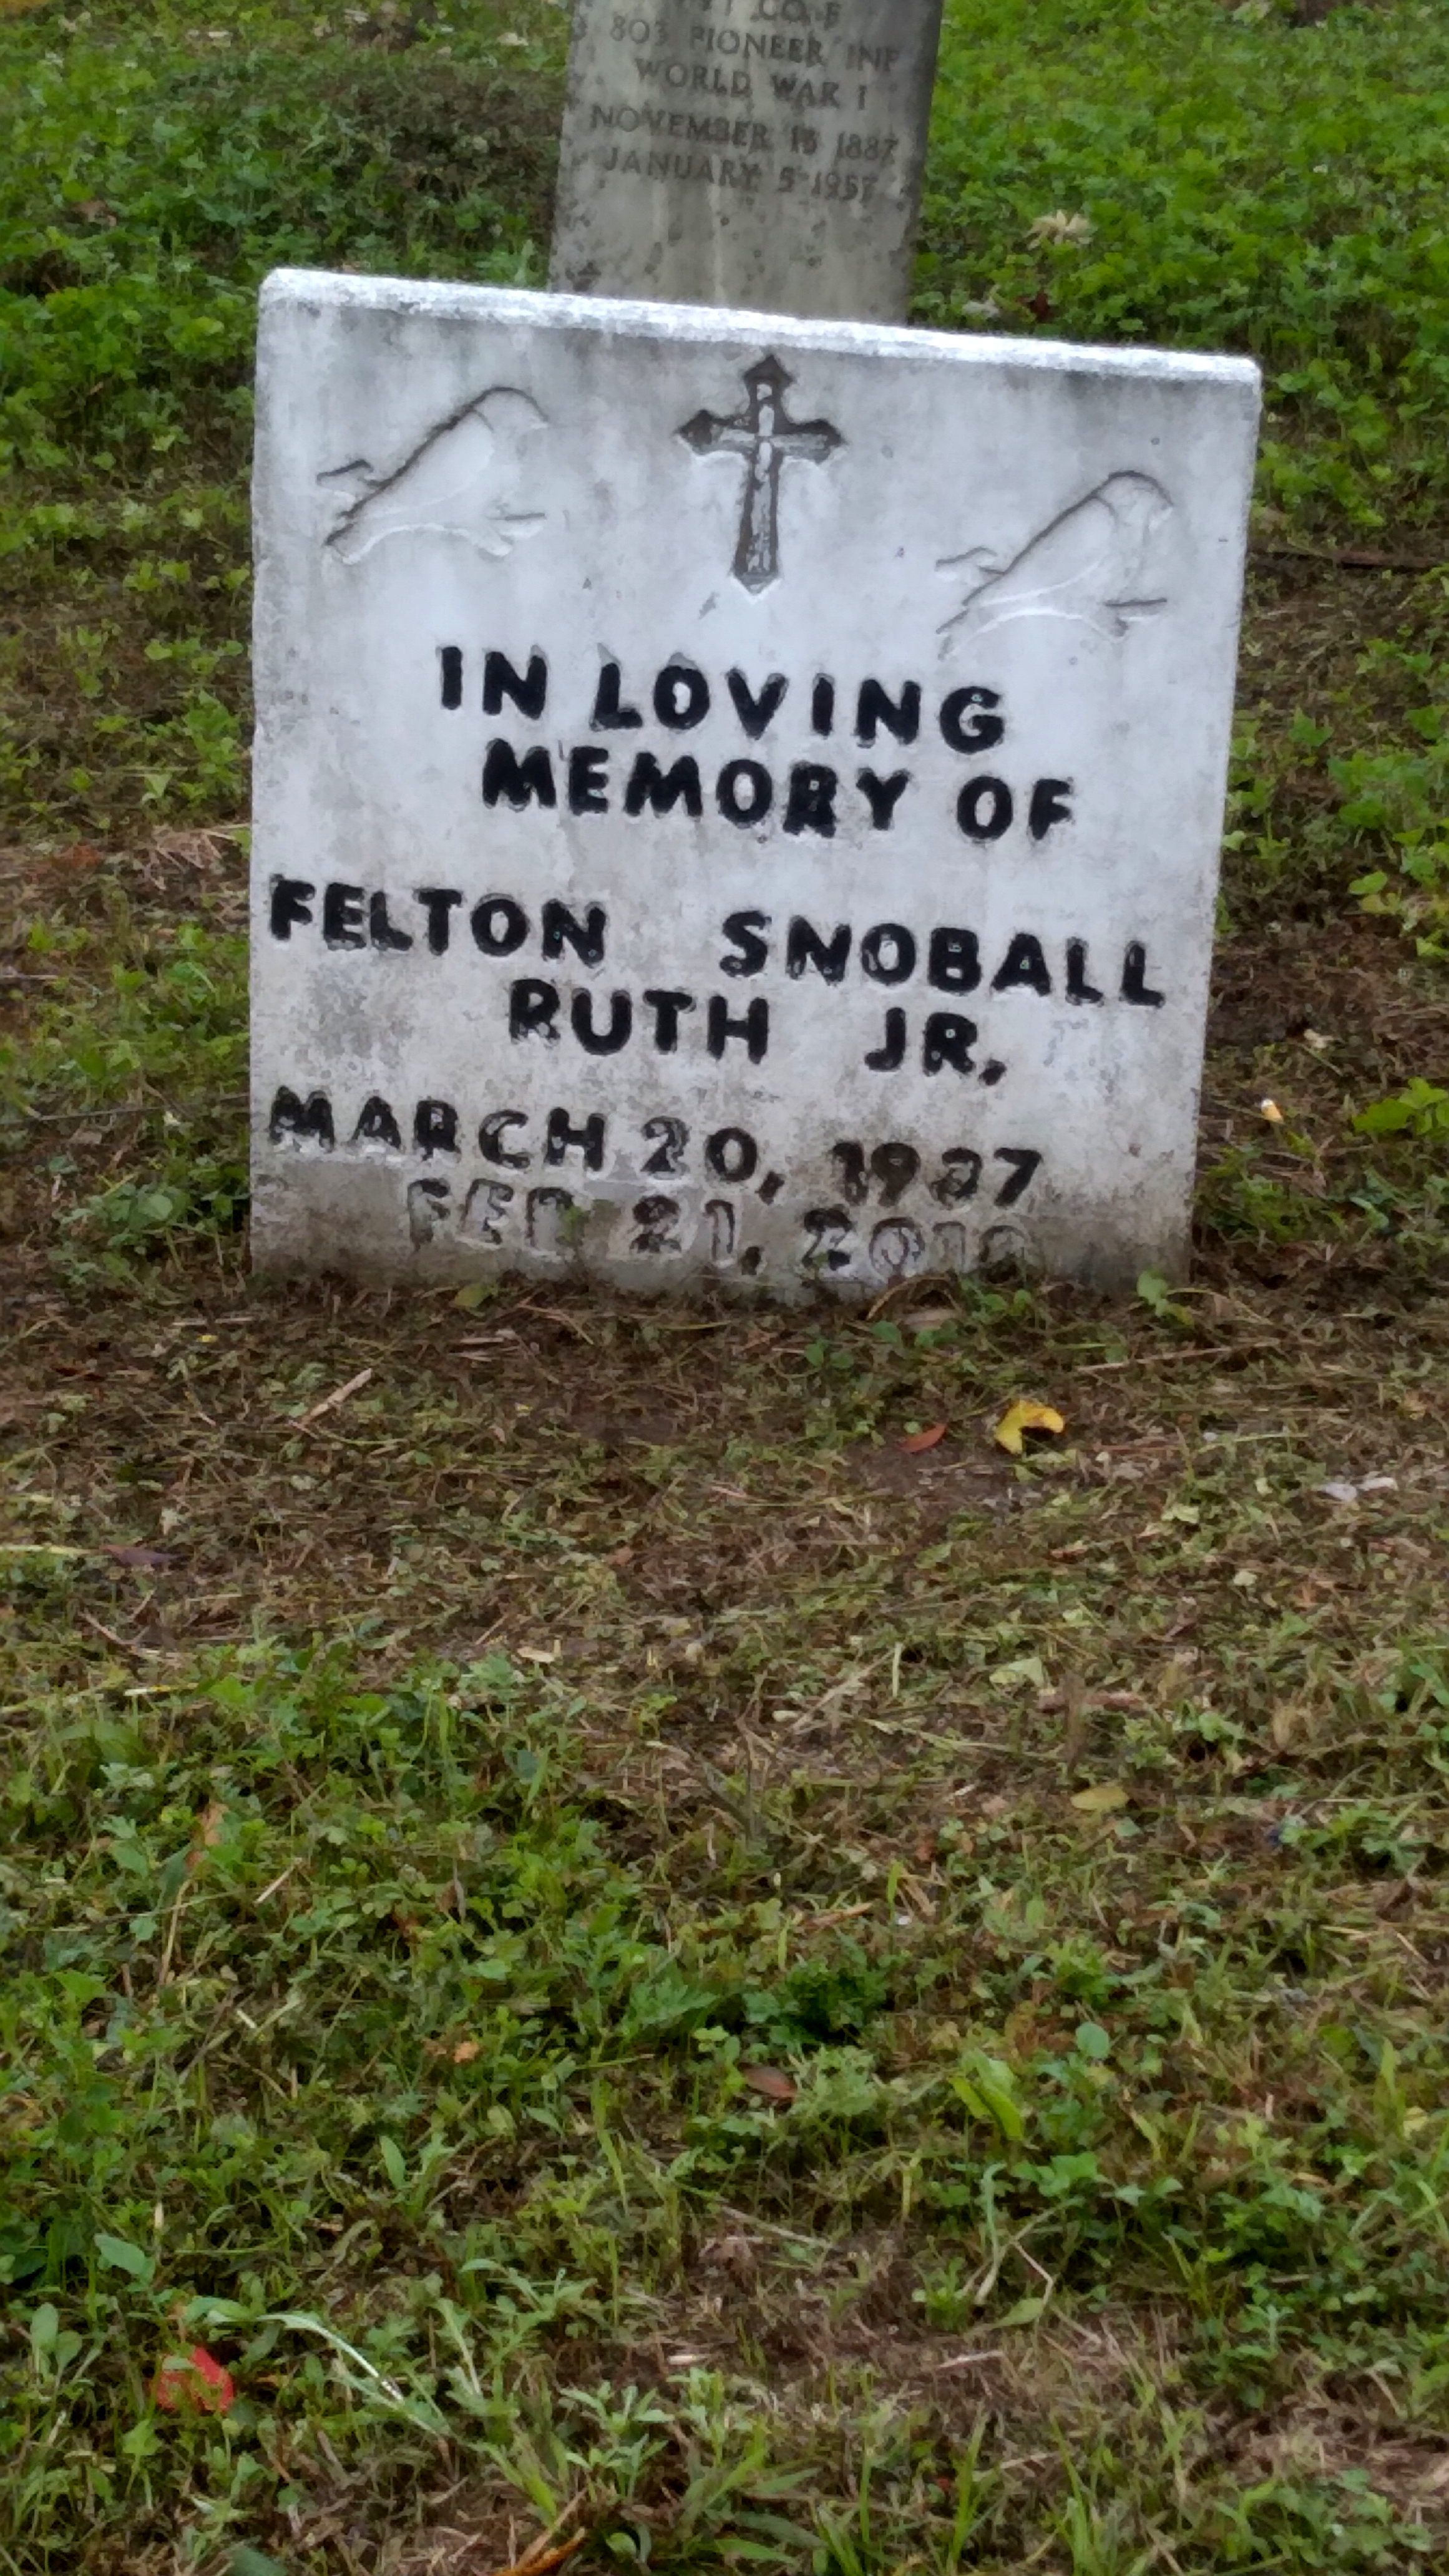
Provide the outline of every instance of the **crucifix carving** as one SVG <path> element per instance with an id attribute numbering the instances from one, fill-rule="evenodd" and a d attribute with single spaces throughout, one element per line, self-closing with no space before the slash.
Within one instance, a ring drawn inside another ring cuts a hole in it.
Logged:
<path id="1" fill-rule="evenodd" d="M 756 592 L 770 585 L 779 576 L 778 499 L 781 470 L 788 460 L 823 462 L 844 441 L 841 432 L 822 418 L 800 424 L 789 419 L 784 402 L 785 389 L 793 380 L 777 358 L 770 354 L 743 372 L 748 404 L 728 420 L 701 409 L 676 433 L 701 455 L 722 451 L 745 459 L 746 473 L 733 573 L 745 588 Z"/>

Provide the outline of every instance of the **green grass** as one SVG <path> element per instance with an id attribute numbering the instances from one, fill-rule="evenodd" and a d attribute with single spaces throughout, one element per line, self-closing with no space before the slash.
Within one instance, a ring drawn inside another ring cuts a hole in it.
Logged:
<path id="1" fill-rule="evenodd" d="M 1447 20 L 1441 7 L 1280 8 L 1274 0 L 955 0 L 943 44 L 914 311 L 932 324 L 1252 349 L 1269 375 L 1192 1286 L 1115 1305 L 1007 1281 L 860 1318 L 642 1313 L 559 1292 L 413 1301 L 255 1287 L 244 1274 L 245 484 L 254 288 L 278 259 L 540 283 L 565 22 L 550 3 L 307 7 L 52 6 L 0 20 L 0 802 L 0 1295 L 0 1808 L 0 2576 L 419 2576 L 503 2568 L 565 2515 L 580 2565 L 852 2576 L 1392 2576 L 1449 2554 L 1449 1635 L 1443 1618 L 1448 864 L 1445 822 Z M 157 2403 L 157 2370 L 199 2344 L 232 2375 L 229 2407 Z M 1009 1465 L 990 1425 L 1021 1394 L 1059 1405 L 1067 1435 Z"/>

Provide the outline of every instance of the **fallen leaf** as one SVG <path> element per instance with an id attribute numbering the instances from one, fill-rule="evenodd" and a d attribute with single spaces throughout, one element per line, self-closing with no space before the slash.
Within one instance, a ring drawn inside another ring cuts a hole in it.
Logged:
<path id="1" fill-rule="evenodd" d="M 456 2044 L 450 2052 L 453 2064 L 469 2064 L 479 2056 L 481 2044 L 473 2039 L 465 2039 Z"/>
<path id="2" fill-rule="evenodd" d="M 139 1570 L 165 1570 L 174 1560 L 163 1551 L 139 1545 L 104 1544 L 99 1552 L 125 1568 Z"/>
<path id="3" fill-rule="evenodd" d="M 1056 1435 L 1062 1434 L 1066 1427 L 1064 1418 L 1054 1407 L 1020 1399 L 1009 1406 L 995 1425 L 993 1436 L 995 1443 L 1010 1454 L 1016 1456 L 1023 1454 L 1024 1434 L 1029 1431 L 1038 1431 Z"/>
<path id="4" fill-rule="evenodd" d="M 1048 2294 L 1041 2293 L 1024 2296 L 993 2323 L 1002 2329 L 1023 2326 L 1037 2322 L 1047 2306 Z"/>
<path id="5" fill-rule="evenodd" d="M 1125 1808 L 1128 1803 L 1128 1793 L 1122 1784 L 1113 1782 L 1092 1785 L 1073 1794 L 1070 1804 L 1079 1812 L 1091 1815 L 1108 1814 Z"/>
<path id="6" fill-rule="evenodd" d="M 903 1452 L 914 1455 L 923 1453 L 936 1447 L 945 1436 L 946 1423 L 938 1423 L 927 1428 L 904 1436 L 899 1440 L 898 1445 Z"/>
<path id="7" fill-rule="evenodd" d="M 215 2414 L 225 2413 L 235 2400 L 235 2386 L 230 2373 L 199 2343 L 185 2355 L 168 2355 L 156 2372 L 152 2393 L 155 2404 L 166 2411 L 194 2411 Z"/>
<path id="8" fill-rule="evenodd" d="M 766 2099 L 783 2104 L 793 2102 L 797 2097 L 797 2087 L 791 2078 L 779 2069 L 759 2065 L 741 2067 L 740 2072 L 743 2081 Z"/>
<path id="9" fill-rule="evenodd" d="M 1349 1480 L 1330 1480 L 1317 1488 L 1318 1492 L 1337 1503 L 1344 1504 L 1351 1504 L 1358 1499 L 1358 1486 Z"/>

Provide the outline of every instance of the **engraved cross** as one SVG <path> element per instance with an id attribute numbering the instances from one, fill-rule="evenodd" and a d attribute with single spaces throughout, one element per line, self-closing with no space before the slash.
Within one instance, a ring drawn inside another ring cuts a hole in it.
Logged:
<path id="1" fill-rule="evenodd" d="M 770 585 L 779 576 L 778 505 L 780 475 L 785 462 L 794 459 L 820 463 L 844 442 L 841 432 L 822 418 L 800 424 L 789 419 L 784 403 L 785 388 L 794 380 L 772 354 L 743 372 L 749 400 L 744 410 L 728 420 L 701 409 L 677 433 L 698 453 L 724 452 L 744 457 L 747 469 L 733 573 L 745 588 L 756 592 Z"/>

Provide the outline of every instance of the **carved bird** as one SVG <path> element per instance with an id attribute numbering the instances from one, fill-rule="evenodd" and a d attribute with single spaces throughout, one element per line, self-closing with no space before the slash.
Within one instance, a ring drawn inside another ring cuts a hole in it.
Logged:
<path id="1" fill-rule="evenodd" d="M 1007 562 L 984 546 L 938 563 L 939 573 L 960 576 L 965 588 L 961 606 L 941 627 L 944 654 L 955 631 L 971 620 L 977 634 L 1011 619 L 1047 615 L 1082 622 L 1111 637 L 1122 637 L 1132 620 L 1156 614 L 1167 603 L 1164 595 L 1149 595 L 1147 565 L 1153 538 L 1173 507 L 1160 484 L 1145 474 L 1127 471 L 1113 474 L 1085 498 L 1056 517 Z"/>
<path id="2" fill-rule="evenodd" d="M 379 472 L 364 458 L 324 474 L 318 481 L 352 494 L 325 541 L 345 563 L 355 563 L 388 537 L 423 534 L 456 538 L 495 560 L 508 556 L 517 542 L 538 532 L 546 514 L 515 506 L 525 495 L 530 468 L 537 483 L 534 455 L 545 419 L 529 395 L 501 386 L 485 392 L 431 430 L 396 467 Z"/>

